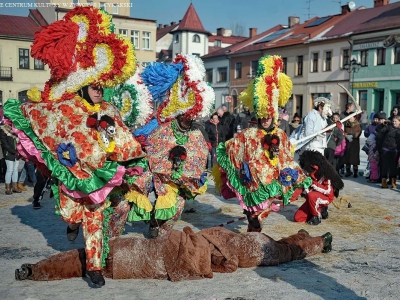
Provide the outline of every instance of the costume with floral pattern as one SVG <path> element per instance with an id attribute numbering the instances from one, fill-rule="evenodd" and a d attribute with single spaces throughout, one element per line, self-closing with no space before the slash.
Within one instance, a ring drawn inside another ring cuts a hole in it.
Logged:
<path id="1" fill-rule="evenodd" d="M 23 156 L 48 169 L 57 185 L 52 187 L 57 203 L 56 210 L 68 223 L 75 224 L 82 223 L 86 246 L 87 260 L 87 271 L 102 269 L 103 241 L 103 223 L 105 210 L 109 210 L 108 197 L 114 189 L 122 184 L 126 168 L 121 163 L 128 161 L 138 161 L 145 156 L 140 144 L 136 141 L 122 120 L 117 108 L 108 102 L 93 103 L 83 96 L 82 91 L 89 86 L 98 88 L 111 87 L 123 82 L 135 74 L 136 60 L 133 47 L 129 40 L 114 34 L 110 15 L 91 6 L 83 7 L 77 6 L 66 14 L 63 19 L 55 22 L 36 33 L 32 48 L 32 56 L 46 63 L 50 69 L 51 77 L 46 83 L 42 94 L 35 88 L 28 92 L 29 102 L 21 105 L 18 100 L 9 99 L 4 105 L 5 116 L 12 122 L 13 128 L 20 138 L 18 149 Z"/>

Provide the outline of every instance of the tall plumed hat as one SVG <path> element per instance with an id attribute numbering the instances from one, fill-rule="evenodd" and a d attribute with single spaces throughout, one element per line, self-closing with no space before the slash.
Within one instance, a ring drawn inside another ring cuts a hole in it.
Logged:
<path id="1" fill-rule="evenodd" d="M 143 80 L 148 87 L 153 96 L 154 101 L 163 101 L 157 111 L 157 118 L 159 122 L 164 122 L 169 121 L 181 115 L 187 118 L 194 119 L 198 117 L 207 117 L 214 107 L 215 101 L 215 93 L 211 86 L 206 83 L 203 79 L 205 76 L 205 70 L 204 65 L 201 59 L 194 55 L 187 55 L 179 54 L 169 66 L 162 63 L 154 63 L 147 66 L 142 74 Z"/>
<path id="2" fill-rule="evenodd" d="M 127 38 L 116 36 L 113 32 L 113 25 L 110 14 L 91 6 L 77 6 L 66 14 L 62 20 L 56 21 L 35 34 L 31 49 L 32 57 L 42 61 L 49 66 L 51 77 L 47 82 L 41 97 L 43 101 L 54 101 L 72 99 L 81 87 L 91 84 L 100 85 L 104 87 L 112 87 L 127 80 L 134 74 L 136 67 L 136 61 L 133 46 Z"/>
<path id="3" fill-rule="evenodd" d="M 245 90 L 239 95 L 239 99 L 255 113 L 257 118 L 273 118 L 275 123 L 277 122 L 279 113 L 278 109 L 285 106 L 292 93 L 292 82 L 290 78 L 282 72 L 283 68 L 283 59 L 279 56 L 268 56 L 268 55 L 259 59 L 258 63 L 258 67 L 255 79 L 250 82 Z"/>
<path id="4" fill-rule="evenodd" d="M 145 125 L 153 116 L 153 102 L 152 96 L 146 85 L 144 83 L 141 76 L 141 70 L 138 64 L 134 75 L 122 84 L 119 84 L 111 89 L 105 89 L 104 94 L 104 99 L 117 107 L 120 112 L 123 121 L 128 127 L 141 126 Z"/>

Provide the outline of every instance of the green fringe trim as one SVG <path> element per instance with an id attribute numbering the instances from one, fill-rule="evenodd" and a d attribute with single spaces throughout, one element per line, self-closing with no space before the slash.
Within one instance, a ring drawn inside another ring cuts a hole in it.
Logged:
<path id="1" fill-rule="evenodd" d="M 59 216 L 61 215 L 60 210 L 60 201 L 59 188 L 59 184 L 57 179 L 51 179 L 53 180 L 53 184 L 51 186 L 51 190 L 52 188 L 53 195 L 55 202 L 55 215 Z"/>
<path id="2" fill-rule="evenodd" d="M 129 222 L 138 221 L 150 221 L 151 219 L 151 214 L 154 212 L 145 212 L 145 210 L 136 206 L 137 205 L 133 205 L 128 215 L 127 219 Z M 176 207 L 174 206 L 168 209 L 158 209 L 155 213 L 155 219 L 163 220 L 167 220 L 172 218 L 177 212 Z"/>
<path id="3" fill-rule="evenodd" d="M 31 140 L 37 149 L 41 151 L 41 157 L 46 163 L 47 168 L 51 171 L 52 176 L 62 181 L 63 183 L 68 189 L 81 191 L 88 194 L 102 187 L 113 178 L 117 170 L 118 163 L 113 161 L 106 161 L 103 167 L 93 171 L 93 175 L 97 175 L 86 179 L 78 179 L 72 174 L 66 166 L 62 165 L 46 147 L 42 143 L 31 128 L 29 120 L 23 116 L 20 100 L 9 99 L 4 105 L 4 115 L 11 120 L 16 128 L 24 132 Z"/>
<path id="4" fill-rule="evenodd" d="M 109 206 L 109 207 L 105 209 L 103 213 L 104 217 L 103 222 L 103 238 L 102 257 L 102 267 L 104 268 L 106 265 L 106 260 L 110 251 L 109 244 L 109 237 L 107 233 L 109 225 L 110 216 L 112 215 L 114 211 L 114 207 Z M 109 200 L 107 197 L 107 202 L 109 202 Z"/>
<path id="5" fill-rule="evenodd" d="M 273 180 L 271 184 L 265 184 L 259 183 L 259 189 L 252 192 L 248 192 L 245 185 L 241 181 L 238 173 L 235 167 L 231 162 L 227 154 L 225 145 L 222 143 L 220 143 L 216 150 L 217 160 L 218 164 L 224 169 L 227 174 L 230 184 L 243 196 L 243 200 L 246 206 L 254 206 L 258 205 L 262 203 L 267 199 L 278 196 L 282 198 L 285 206 L 290 203 L 290 199 L 297 188 L 307 188 L 311 185 L 312 181 L 310 177 L 306 177 L 305 181 L 292 185 L 291 189 L 284 193 L 281 185 L 278 180 Z"/>

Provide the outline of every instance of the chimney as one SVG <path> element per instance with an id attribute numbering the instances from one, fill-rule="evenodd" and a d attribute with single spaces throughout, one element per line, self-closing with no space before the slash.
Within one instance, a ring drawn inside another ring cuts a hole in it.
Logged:
<path id="1" fill-rule="evenodd" d="M 222 34 L 223 28 L 217 28 L 217 34 L 218 36 L 222 36 Z"/>
<path id="2" fill-rule="evenodd" d="M 176 22 L 171 22 L 171 24 L 170 22 L 171 26 L 176 24 Z"/>
<path id="3" fill-rule="evenodd" d="M 249 28 L 249 37 L 251 38 L 257 35 L 257 28 Z"/>
<path id="4" fill-rule="evenodd" d="M 374 0 L 374 8 L 377 7 L 384 6 L 390 4 L 390 0 Z"/>
<path id="5" fill-rule="evenodd" d="M 163 27 L 164 28 L 168 26 L 167 24 L 164 24 Z"/>
<path id="6" fill-rule="evenodd" d="M 164 26 L 160 23 L 159 22 L 157 30 L 158 29 L 160 29 Z"/>
<path id="7" fill-rule="evenodd" d="M 288 24 L 289 28 L 291 28 L 300 23 L 300 18 L 296 16 L 289 16 L 288 20 Z"/>
<path id="8" fill-rule="evenodd" d="M 341 13 L 342 15 L 346 15 L 346 14 L 350 13 L 351 9 L 350 11 L 350 8 L 348 4 L 341 6 L 342 10 Z"/>

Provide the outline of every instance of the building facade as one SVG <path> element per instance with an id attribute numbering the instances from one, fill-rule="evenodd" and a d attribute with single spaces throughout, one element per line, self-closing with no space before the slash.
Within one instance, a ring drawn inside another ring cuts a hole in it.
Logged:
<path id="1" fill-rule="evenodd" d="M 29 16 L 25 17 L 4 15 L 0 15 L 0 43 L 0 102 L 3 103 L 10 98 L 18 99 L 22 101 L 27 101 L 27 91 L 35 86 L 41 89 L 50 76 L 49 68 L 43 64 L 40 60 L 33 59 L 30 54 L 31 45 L 36 31 L 40 30 L 40 26 L 46 25 L 46 23 L 37 10 L 30 10 Z"/>

